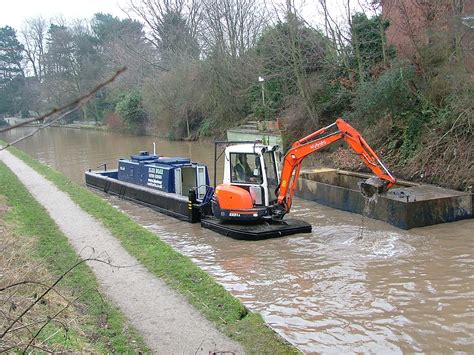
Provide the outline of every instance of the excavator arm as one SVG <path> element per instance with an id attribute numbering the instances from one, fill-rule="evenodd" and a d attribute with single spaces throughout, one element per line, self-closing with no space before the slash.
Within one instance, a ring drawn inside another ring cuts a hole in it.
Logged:
<path id="1" fill-rule="evenodd" d="M 295 189 L 297 185 L 303 159 L 307 156 L 329 145 L 342 139 L 358 154 L 361 159 L 372 171 L 382 183 L 382 187 L 373 185 L 366 181 L 365 186 L 361 187 L 367 189 L 366 194 L 371 194 L 382 191 L 386 191 L 396 183 L 396 179 L 391 174 L 360 134 L 359 132 L 343 120 L 339 118 L 336 122 L 313 133 L 295 142 L 285 156 L 283 164 L 276 209 L 276 215 L 281 217 L 290 210 Z M 337 127 L 337 131 L 330 133 L 329 132 L 333 127 Z"/>

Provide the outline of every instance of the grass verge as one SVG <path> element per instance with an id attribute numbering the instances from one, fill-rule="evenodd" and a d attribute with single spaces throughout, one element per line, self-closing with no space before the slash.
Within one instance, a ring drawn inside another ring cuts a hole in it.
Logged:
<path id="1" fill-rule="evenodd" d="M 148 350 L 143 341 L 133 329 L 127 326 L 123 315 L 107 301 L 103 299 L 98 291 L 99 285 L 88 265 L 81 264 L 65 277 L 58 285 L 62 288 L 67 289 L 72 298 L 78 297 L 78 301 L 74 303 L 74 307 L 79 310 L 73 316 L 81 315 L 74 320 L 78 325 L 75 331 L 64 331 L 50 323 L 43 333 L 55 334 L 49 338 L 49 342 L 56 346 L 62 344 L 62 351 L 80 351 L 108 353 L 112 352 L 127 353 L 144 352 Z M 2 218 L 10 225 L 15 235 L 31 242 L 31 256 L 35 263 L 39 263 L 47 269 L 47 273 L 54 279 L 58 278 L 78 260 L 78 256 L 68 242 L 67 237 L 62 233 L 43 207 L 32 196 L 13 173 L 0 161 L 0 195 L 3 195 L 8 209 Z M 23 268 L 21 278 L 30 276 Z M 2 233 L 3 242 L 7 241 L 7 233 Z M 2 253 L 6 251 L 2 247 Z"/>
<path id="2" fill-rule="evenodd" d="M 219 330 L 231 338 L 241 343 L 248 353 L 288 354 L 299 353 L 297 349 L 286 342 L 277 334 L 266 325 L 259 314 L 247 310 L 242 303 L 228 292 L 209 275 L 198 267 L 188 258 L 178 253 L 154 234 L 135 222 L 129 217 L 115 208 L 109 203 L 87 189 L 72 182 L 61 173 L 37 161 L 24 152 L 13 147 L 8 150 L 52 182 L 61 190 L 67 193 L 82 209 L 102 222 L 122 244 L 127 251 L 136 258 L 151 272 L 164 280 L 172 287 L 184 295 L 187 299 L 191 303 L 216 325 Z"/>

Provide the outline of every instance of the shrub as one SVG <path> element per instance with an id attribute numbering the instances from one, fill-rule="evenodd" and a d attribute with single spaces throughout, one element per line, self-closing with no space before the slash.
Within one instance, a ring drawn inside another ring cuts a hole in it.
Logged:
<path id="1" fill-rule="evenodd" d="M 144 126 L 146 122 L 147 118 L 147 114 L 143 107 L 142 101 L 142 97 L 140 91 L 135 90 L 123 96 L 119 102 L 118 102 L 115 109 L 116 113 L 120 115 L 127 124 L 131 131 L 136 133 L 140 133 L 144 130 Z"/>
<path id="2" fill-rule="evenodd" d="M 120 116 L 113 112 L 108 112 L 105 116 L 105 123 L 109 129 L 114 130 L 120 130 L 123 128 L 123 124 L 120 118 Z"/>
<path id="3" fill-rule="evenodd" d="M 369 81 L 361 82 L 356 91 L 352 106 L 354 111 L 353 114 L 354 118 L 365 121 L 367 124 L 371 124 L 379 118 L 384 116 L 388 113 L 395 117 L 401 113 L 413 109 L 417 104 L 417 99 L 410 87 L 410 83 L 414 77 L 414 70 L 412 66 L 395 63 L 392 67 L 382 74 L 379 78 Z"/>

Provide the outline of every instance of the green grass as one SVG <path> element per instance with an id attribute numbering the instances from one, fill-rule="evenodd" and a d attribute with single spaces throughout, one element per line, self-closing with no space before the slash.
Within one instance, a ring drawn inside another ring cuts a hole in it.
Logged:
<path id="1" fill-rule="evenodd" d="M 40 260 L 54 277 L 59 277 L 66 270 L 78 261 L 78 256 L 69 243 L 66 236 L 62 233 L 43 207 L 36 201 L 17 178 L 4 164 L 0 162 L 0 194 L 6 197 L 9 208 L 5 219 L 14 226 L 15 233 L 34 239 L 32 257 Z M 148 350 L 143 341 L 132 328 L 126 326 L 124 316 L 98 293 L 99 285 L 93 273 L 87 265 L 83 264 L 71 271 L 61 282 L 60 286 L 72 290 L 75 295 L 81 295 L 78 301 L 83 307 L 85 324 L 81 324 L 81 329 L 91 339 L 90 344 L 95 347 L 98 352 L 106 353 L 113 352 L 128 353 Z M 64 344 L 64 334 L 60 333 L 49 341 L 61 343 L 77 351 L 81 350 L 80 346 L 84 343 L 73 331 L 68 334 L 67 344 Z"/>
<path id="2" fill-rule="evenodd" d="M 286 342 L 266 325 L 258 313 L 250 312 L 243 306 L 241 302 L 228 292 L 209 275 L 197 266 L 188 258 L 178 253 L 154 234 L 135 222 L 129 217 L 95 194 L 71 181 L 61 173 L 35 160 L 27 154 L 15 148 L 9 148 L 10 152 L 19 158 L 55 184 L 60 189 L 68 194 L 83 210 L 92 215 L 102 222 L 122 244 L 127 251 L 134 256 L 151 272 L 164 280 L 173 288 L 181 293 L 226 335 L 242 344 L 248 353 L 275 353 L 284 354 L 299 353 L 297 349 Z"/>

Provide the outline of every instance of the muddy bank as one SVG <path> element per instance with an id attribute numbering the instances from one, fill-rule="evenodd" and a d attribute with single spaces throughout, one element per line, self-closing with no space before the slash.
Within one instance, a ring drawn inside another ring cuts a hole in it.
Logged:
<path id="1" fill-rule="evenodd" d="M 401 159 L 398 155 L 397 150 L 388 151 L 383 142 L 379 142 L 380 138 L 373 132 L 366 137 L 368 142 L 374 142 L 373 147 L 382 147 L 376 151 L 397 178 L 419 183 L 432 184 L 438 185 L 442 187 L 462 191 L 474 192 L 474 168 L 472 152 L 474 151 L 474 141 L 452 144 L 449 147 L 450 150 L 438 156 L 429 149 L 421 149 L 415 157 L 408 161 Z M 321 152 L 315 155 L 308 157 L 307 165 L 315 168 L 325 167 L 346 170 L 368 173 L 370 172 L 355 154 L 344 146 L 330 151 Z M 461 157 L 456 155 L 456 149 Z"/>

